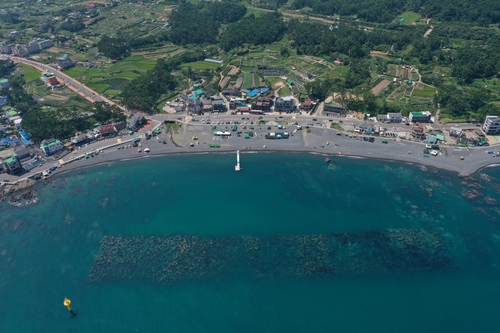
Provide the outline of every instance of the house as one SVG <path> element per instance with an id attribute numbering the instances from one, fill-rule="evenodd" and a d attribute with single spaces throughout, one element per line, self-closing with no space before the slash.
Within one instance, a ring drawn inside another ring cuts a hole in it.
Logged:
<path id="1" fill-rule="evenodd" d="M 21 148 L 15 150 L 15 154 L 16 154 L 19 160 L 24 160 L 22 159 L 30 158 L 32 155 L 33 154 L 32 151 L 23 146 L 19 147 Z"/>
<path id="2" fill-rule="evenodd" d="M 4 160 L 2 164 L 2 169 L 8 174 L 13 174 L 11 175 L 17 174 L 23 171 L 23 169 L 19 159 L 16 153 L 13 153 L 12 156 Z"/>
<path id="3" fill-rule="evenodd" d="M 275 111 L 280 112 L 293 112 L 295 109 L 295 101 L 292 96 L 285 96 L 283 97 L 277 97 L 275 101 Z"/>
<path id="4" fill-rule="evenodd" d="M 99 127 L 99 133 L 103 136 L 111 135 L 116 133 L 114 126 L 115 125 L 110 124 L 108 125 L 104 125 Z"/>
<path id="5" fill-rule="evenodd" d="M 203 104 L 200 99 L 200 98 L 194 95 L 193 95 L 189 97 L 187 107 L 188 113 L 193 114 L 201 114 L 201 113 L 203 109 Z"/>
<path id="6" fill-rule="evenodd" d="M 402 122 L 403 118 L 401 114 L 402 113 L 387 113 L 387 118 L 388 122 L 398 123 Z"/>
<path id="7" fill-rule="evenodd" d="M 309 99 L 307 99 L 301 103 L 299 108 L 304 111 L 310 111 L 314 106 L 313 102 Z"/>
<path id="8" fill-rule="evenodd" d="M 271 108 L 273 104 L 273 100 L 267 97 L 258 97 L 256 101 L 251 104 L 251 107 L 252 111 L 258 110 L 257 111 L 267 112 L 271 111 Z"/>
<path id="9" fill-rule="evenodd" d="M 119 122 L 113 123 L 114 128 L 116 132 L 120 132 L 125 129 L 127 128 L 127 123 L 125 121 L 121 121 Z"/>
<path id="10" fill-rule="evenodd" d="M 128 120 L 129 127 L 132 129 L 137 129 L 143 125 L 146 121 L 145 117 L 141 114 L 135 114 L 137 115 L 133 115 L 133 117 Z"/>
<path id="11" fill-rule="evenodd" d="M 28 47 L 17 44 L 16 46 L 12 47 L 11 52 L 14 55 L 21 57 L 25 57 L 29 55 L 29 53 L 27 48 Z"/>
<path id="12" fill-rule="evenodd" d="M 450 128 L 449 132 L 451 137 L 458 138 L 460 138 L 462 135 L 462 129 L 458 127 L 454 126 Z"/>
<path id="13" fill-rule="evenodd" d="M 40 149 L 48 156 L 52 155 L 58 151 L 64 149 L 64 146 L 60 140 L 55 139 L 51 138 L 52 139 L 47 139 L 42 141 L 41 144 Z"/>
<path id="14" fill-rule="evenodd" d="M 2 78 L 4 79 L 0 79 L 0 89 L 8 89 L 10 86 L 8 79 Z"/>
<path id="15" fill-rule="evenodd" d="M 355 126 L 354 128 L 354 132 L 360 133 L 371 134 L 374 132 L 374 128 L 372 123 L 368 122 L 364 122 L 360 124 Z"/>
<path id="16" fill-rule="evenodd" d="M 345 108 L 340 104 L 333 101 L 328 103 L 325 102 L 323 108 L 323 115 L 327 116 L 340 115 L 345 113 Z"/>
<path id="17" fill-rule="evenodd" d="M 426 137 L 424 130 L 425 131 L 424 125 L 417 123 L 412 127 L 411 134 L 412 138 L 419 140 L 424 140 Z"/>
<path id="18" fill-rule="evenodd" d="M 487 116 L 484 123 L 482 128 L 485 134 L 488 135 L 499 135 L 500 133 L 500 117 L 496 116 Z"/>
<path id="19" fill-rule="evenodd" d="M 0 53 L 7 54 L 11 54 L 12 49 L 11 46 L 7 45 L 5 42 L 1 42 L 0 45 Z"/>
<path id="20" fill-rule="evenodd" d="M 71 141 L 73 144 L 78 145 L 86 143 L 89 139 L 88 135 L 84 133 L 77 133 L 73 139 Z"/>
<path id="21" fill-rule="evenodd" d="M 431 113 L 428 111 L 424 111 L 422 112 L 410 112 L 409 119 L 410 122 L 417 123 L 429 123 L 431 120 Z"/>
<path id="22" fill-rule="evenodd" d="M 27 46 L 28 53 L 31 54 L 39 52 L 41 49 L 38 43 L 33 41 L 31 41 Z"/>
<path id="23" fill-rule="evenodd" d="M 54 87 L 55 86 L 59 85 L 59 82 L 55 76 L 54 76 L 47 78 L 47 85 L 50 86 Z"/>
<path id="24" fill-rule="evenodd" d="M 214 112 L 227 112 L 227 108 L 226 104 L 222 98 L 218 97 L 212 97 L 212 107 Z"/>
<path id="25" fill-rule="evenodd" d="M 234 96 L 238 96 L 239 92 L 239 90 L 237 89 L 225 89 L 224 91 L 223 89 L 221 93 L 224 95 Z"/>
<path id="26" fill-rule="evenodd" d="M 55 45 L 53 43 L 51 40 L 41 40 L 43 41 L 39 41 L 38 44 L 40 48 L 40 49 L 44 50 L 43 49 L 49 48 Z"/>
<path id="27" fill-rule="evenodd" d="M 64 54 L 63 56 L 59 57 L 56 59 L 57 63 L 57 66 L 62 69 L 68 68 L 72 66 L 73 66 L 73 62 L 70 58 L 68 54 Z"/>

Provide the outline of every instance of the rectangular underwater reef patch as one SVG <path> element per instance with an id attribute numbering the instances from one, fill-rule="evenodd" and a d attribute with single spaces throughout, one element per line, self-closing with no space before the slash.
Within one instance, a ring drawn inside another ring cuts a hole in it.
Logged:
<path id="1" fill-rule="evenodd" d="M 454 266 L 441 237 L 437 232 L 421 229 L 400 229 L 357 233 L 338 233 L 307 235 L 294 235 L 282 234 L 259 237 L 239 237 L 163 236 L 104 236 L 99 253 L 89 275 L 89 281 L 94 283 L 121 280 L 172 283 L 183 281 L 228 277 L 262 278 L 275 277 L 289 278 L 328 275 L 357 275 L 446 270 Z"/>

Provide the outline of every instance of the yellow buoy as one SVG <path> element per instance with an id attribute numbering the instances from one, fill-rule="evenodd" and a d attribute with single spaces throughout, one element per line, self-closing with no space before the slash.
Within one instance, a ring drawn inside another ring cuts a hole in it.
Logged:
<path id="1" fill-rule="evenodd" d="M 67 298 L 65 298 L 63 303 L 64 305 L 65 306 L 66 306 L 69 311 L 72 312 L 72 310 L 70 304 L 71 304 L 71 300 Z"/>

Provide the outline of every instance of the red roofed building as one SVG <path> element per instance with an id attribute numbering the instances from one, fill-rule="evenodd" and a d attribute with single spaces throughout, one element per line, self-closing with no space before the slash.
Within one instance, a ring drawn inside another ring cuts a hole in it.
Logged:
<path id="1" fill-rule="evenodd" d="M 303 101 L 300 105 L 300 109 L 305 110 L 311 110 L 313 107 L 314 106 L 311 100 L 308 99 L 308 100 Z"/>
<path id="2" fill-rule="evenodd" d="M 104 125 L 99 127 L 99 131 L 103 136 L 113 134 L 116 132 L 114 126 L 114 125 L 110 124 L 112 125 Z"/>
<path id="3" fill-rule="evenodd" d="M 56 77 L 49 77 L 47 81 L 48 85 L 51 86 L 55 86 L 59 84 L 59 82 Z"/>

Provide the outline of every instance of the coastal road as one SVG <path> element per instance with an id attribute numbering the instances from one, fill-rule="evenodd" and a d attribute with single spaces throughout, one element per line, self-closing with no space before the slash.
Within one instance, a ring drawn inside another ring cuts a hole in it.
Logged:
<path id="1" fill-rule="evenodd" d="M 24 64 L 32 67 L 42 72 L 50 72 L 54 74 L 58 81 L 77 93 L 91 102 L 103 102 L 109 105 L 116 106 L 120 108 L 124 112 L 128 113 L 128 110 L 124 107 L 114 102 L 109 99 L 86 86 L 78 81 L 55 68 L 51 66 L 44 64 L 31 60 L 20 57 L 14 56 L 7 56 L 7 58 L 16 63 Z"/>

